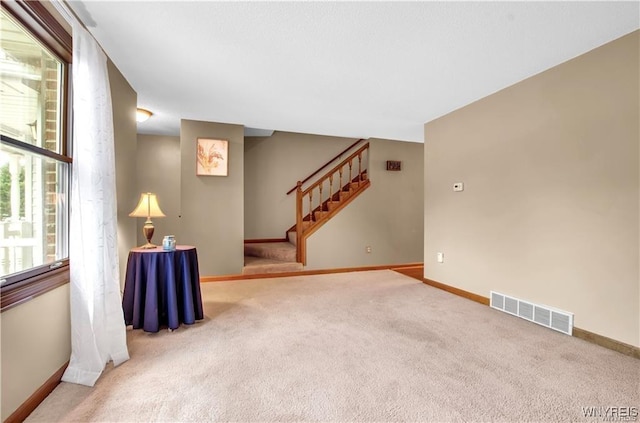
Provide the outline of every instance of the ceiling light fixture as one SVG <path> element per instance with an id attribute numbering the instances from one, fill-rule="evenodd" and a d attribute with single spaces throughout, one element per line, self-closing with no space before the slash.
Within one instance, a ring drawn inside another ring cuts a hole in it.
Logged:
<path id="1" fill-rule="evenodd" d="M 143 122 L 147 120 L 151 117 L 153 113 L 148 110 L 140 108 L 137 108 L 136 113 L 136 121 L 139 123 Z"/>

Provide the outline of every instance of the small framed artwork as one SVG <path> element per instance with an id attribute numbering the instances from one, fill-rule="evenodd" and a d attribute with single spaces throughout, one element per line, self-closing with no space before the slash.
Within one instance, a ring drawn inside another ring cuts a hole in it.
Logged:
<path id="1" fill-rule="evenodd" d="M 386 164 L 386 170 L 389 171 L 401 171 L 401 161 L 387 161 Z"/>
<path id="2" fill-rule="evenodd" d="M 196 172 L 197 176 L 228 176 L 228 140 L 218 139 L 198 138 L 196 149 Z"/>

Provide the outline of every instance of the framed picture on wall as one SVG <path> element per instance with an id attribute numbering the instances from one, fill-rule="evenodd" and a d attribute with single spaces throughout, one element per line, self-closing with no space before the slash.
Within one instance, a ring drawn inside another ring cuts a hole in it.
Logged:
<path id="1" fill-rule="evenodd" d="M 401 161 L 387 161 L 386 164 L 386 170 L 389 171 L 401 171 Z"/>
<path id="2" fill-rule="evenodd" d="M 228 176 L 228 140 L 218 139 L 198 138 L 196 149 L 196 174 L 199 176 Z"/>

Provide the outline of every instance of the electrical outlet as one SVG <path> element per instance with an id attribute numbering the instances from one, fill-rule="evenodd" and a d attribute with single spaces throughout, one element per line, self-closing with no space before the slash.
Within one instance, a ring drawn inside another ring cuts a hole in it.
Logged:
<path id="1" fill-rule="evenodd" d="M 366 246 L 366 253 L 368 254 L 372 252 L 372 250 L 371 246 Z"/>

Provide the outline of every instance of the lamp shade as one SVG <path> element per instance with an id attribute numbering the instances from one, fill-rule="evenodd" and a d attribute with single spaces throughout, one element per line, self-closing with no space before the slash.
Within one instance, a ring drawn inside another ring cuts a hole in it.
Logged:
<path id="1" fill-rule="evenodd" d="M 142 193 L 138 204 L 134 210 L 128 216 L 135 217 L 166 217 L 159 207 L 156 194 L 150 193 Z"/>

